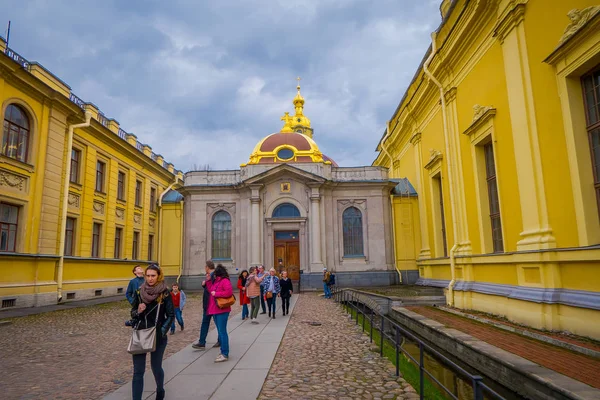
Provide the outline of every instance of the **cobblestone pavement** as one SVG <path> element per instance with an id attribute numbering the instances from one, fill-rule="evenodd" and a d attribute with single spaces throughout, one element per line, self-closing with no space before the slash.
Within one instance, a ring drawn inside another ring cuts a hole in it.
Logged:
<path id="1" fill-rule="evenodd" d="M 414 306 L 405 308 L 448 326 L 466 333 L 488 343 L 560 373 L 585 383 L 596 388 L 600 388 L 600 361 L 591 357 L 573 352 L 559 347 L 509 332 L 440 310 L 429 307 Z"/>
<path id="2" fill-rule="evenodd" d="M 0 396 L 3 400 L 22 399 L 98 399 L 122 385 L 130 382 L 133 373 L 131 357 L 126 350 L 132 329 L 124 326 L 124 322 L 129 316 L 130 306 L 124 301 L 87 307 L 47 313 L 12 319 L 12 324 L 0 326 Z M 175 335 L 170 335 L 165 358 L 173 354 L 198 339 L 202 312 L 201 294 L 188 294 L 188 301 L 183 312 L 186 330 L 180 331 L 178 325 Z M 232 318 L 239 318 L 240 307 L 237 303 L 232 310 Z"/>
<path id="3" fill-rule="evenodd" d="M 314 294 L 302 294 L 299 298 L 277 354 L 258 399 L 410 399 L 420 397 L 404 379 L 395 377 L 395 367 L 386 359 L 380 357 L 378 352 L 373 352 L 368 336 L 363 335 L 362 331 L 333 300 L 327 300 Z M 320 326 L 313 326 L 308 322 L 320 322 Z"/>

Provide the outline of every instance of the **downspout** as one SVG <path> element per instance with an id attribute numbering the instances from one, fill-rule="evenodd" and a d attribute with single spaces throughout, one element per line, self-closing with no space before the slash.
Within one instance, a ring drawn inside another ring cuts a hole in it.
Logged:
<path id="1" fill-rule="evenodd" d="M 66 225 L 68 205 L 68 200 L 70 181 L 71 167 L 70 156 L 70 152 L 72 148 L 73 141 L 74 129 L 89 127 L 91 123 L 92 113 L 86 110 L 85 113 L 85 122 L 83 123 L 70 125 L 68 129 L 67 140 L 67 153 L 63 189 L 62 210 L 60 226 L 59 257 L 57 271 L 57 302 L 60 303 L 63 297 L 62 295 L 64 263 L 64 246 L 66 234 Z"/>
<path id="2" fill-rule="evenodd" d="M 398 273 L 399 279 L 400 284 L 402 284 L 402 276 L 396 265 L 396 241 L 395 218 L 395 214 L 393 198 L 393 194 L 391 192 L 389 196 L 390 201 L 392 221 L 392 233 L 393 243 L 392 247 L 394 252 L 393 257 L 393 263 L 395 271 Z M 390 168 L 394 173 L 393 166 L 393 159 L 388 151 L 385 146 L 385 142 L 390 135 L 389 120 L 386 125 L 386 136 L 382 139 L 381 143 L 381 147 L 383 151 L 390 161 Z"/>
<path id="3" fill-rule="evenodd" d="M 423 71 L 428 77 L 439 89 L 443 123 L 443 129 L 445 141 L 447 166 L 448 170 L 448 183 L 450 190 L 450 200 L 451 206 L 454 244 L 449 253 L 451 273 L 451 280 L 447 288 L 449 297 L 448 305 L 453 306 L 454 300 L 453 289 L 456 281 L 455 270 L 455 252 L 458 247 L 458 226 L 455 202 L 455 197 L 452 193 L 452 188 L 454 187 L 452 175 L 453 167 L 453 158 L 450 151 L 446 105 L 443 87 L 441 83 L 436 79 L 428 68 L 437 50 L 436 45 L 436 41 L 437 31 L 431 34 L 432 41 L 431 52 L 427 59 L 423 65 Z"/>
<path id="4" fill-rule="evenodd" d="M 157 258 L 158 264 L 162 266 L 162 238 L 163 216 L 163 210 L 162 203 L 164 196 L 179 182 L 179 178 L 176 174 L 175 180 L 160 194 L 158 203 L 159 213 L 159 218 L 158 241 L 158 251 Z"/>

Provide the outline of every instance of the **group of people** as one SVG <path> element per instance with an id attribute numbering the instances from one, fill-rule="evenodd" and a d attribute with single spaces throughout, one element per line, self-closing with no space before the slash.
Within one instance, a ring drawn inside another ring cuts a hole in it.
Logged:
<path id="1" fill-rule="evenodd" d="M 156 346 L 154 351 L 150 352 L 150 364 L 157 385 L 156 400 L 165 399 L 164 380 L 164 372 L 162 362 L 167 343 L 167 332 L 175 333 L 175 320 L 183 332 L 184 326 L 182 311 L 186 301 L 186 296 L 176 282 L 169 288 L 164 281 L 164 273 L 158 264 L 150 264 L 145 270 L 139 265 L 132 270 L 135 276 L 128 285 L 126 296 L 131 305 L 131 319 L 125 324 L 139 330 L 156 327 Z M 258 324 L 257 316 L 262 306 L 262 315 L 268 313 L 269 318 L 276 319 L 276 298 L 281 298 L 282 316 L 288 315 L 293 287 L 286 271 L 281 271 L 281 278 L 277 276 L 275 268 L 271 268 L 266 275 L 263 265 L 243 270 L 238 277 L 239 301 L 242 308 L 242 320 L 250 319 L 252 324 Z M 204 351 L 211 318 L 217 327 L 218 342 L 212 347 L 220 347 L 220 353 L 214 362 L 226 362 L 229 357 L 229 340 L 227 330 L 227 323 L 231 310 L 231 305 L 220 306 L 218 299 L 227 299 L 226 304 L 230 304 L 229 299 L 233 297 L 233 288 L 226 268 L 220 264 L 216 266 L 210 259 L 205 266 L 206 275 L 202 283 L 203 289 L 203 315 L 198 342 L 193 344 L 192 348 Z M 143 391 L 143 379 L 146 363 L 146 353 L 133 355 L 133 367 L 132 396 L 134 400 L 142 399 Z"/>

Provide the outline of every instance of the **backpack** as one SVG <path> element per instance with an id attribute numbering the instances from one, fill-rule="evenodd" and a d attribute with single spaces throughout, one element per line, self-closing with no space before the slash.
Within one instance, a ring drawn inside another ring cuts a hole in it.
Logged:
<path id="1" fill-rule="evenodd" d="M 335 285 L 335 274 L 331 273 L 329 279 L 328 285 L 331 286 Z"/>

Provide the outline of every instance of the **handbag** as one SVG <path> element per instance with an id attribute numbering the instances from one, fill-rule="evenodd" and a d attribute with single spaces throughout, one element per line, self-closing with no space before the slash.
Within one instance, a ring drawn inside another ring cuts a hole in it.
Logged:
<path id="1" fill-rule="evenodd" d="M 217 305 L 220 309 L 230 307 L 235 304 L 236 300 L 235 294 L 231 296 L 226 298 L 215 298 L 217 303 Z"/>
<path id="2" fill-rule="evenodd" d="M 273 292 L 269 291 L 266 292 L 266 297 L 267 299 L 271 299 L 273 296 Z"/>
<path id="3" fill-rule="evenodd" d="M 156 332 L 161 302 L 156 305 L 157 310 L 155 324 L 153 327 L 144 329 L 134 329 L 127 350 L 131 354 L 142 354 L 156 351 Z M 144 316 L 147 327 L 147 321 L 146 317 L 152 310 Z M 137 326 L 142 322 L 140 321 Z"/>

